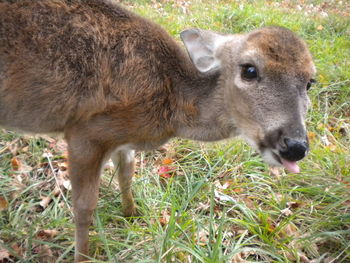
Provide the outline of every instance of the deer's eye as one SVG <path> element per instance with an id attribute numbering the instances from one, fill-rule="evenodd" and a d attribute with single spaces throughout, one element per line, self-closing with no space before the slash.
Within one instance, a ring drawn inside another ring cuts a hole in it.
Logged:
<path id="1" fill-rule="evenodd" d="M 314 79 L 312 79 L 307 83 L 306 90 L 309 90 L 311 88 L 312 84 L 313 84 L 317 81 Z"/>
<path id="2" fill-rule="evenodd" d="M 241 78 L 245 80 L 250 81 L 254 80 L 258 78 L 258 72 L 255 66 L 251 65 L 242 65 L 241 76 Z"/>

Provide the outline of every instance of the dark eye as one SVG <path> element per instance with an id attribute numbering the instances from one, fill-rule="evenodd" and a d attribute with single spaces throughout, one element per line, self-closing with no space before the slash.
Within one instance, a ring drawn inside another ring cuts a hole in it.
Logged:
<path id="1" fill-rule="evenodd" d="M 316 80 L 312 79 L 307 83 L 306 90 L 309 90 L 311 88 L 312 84 L 313 84 L 317 81 Z"/>
<path id="2" fill-rule="evenodd" d="M 257 79 L 258 75 L 258 72 L 255 66 L 249 65 L 242 65 L 242 69 L 241 74 L 242 79 L 244 79 L 250 81 Z"/>

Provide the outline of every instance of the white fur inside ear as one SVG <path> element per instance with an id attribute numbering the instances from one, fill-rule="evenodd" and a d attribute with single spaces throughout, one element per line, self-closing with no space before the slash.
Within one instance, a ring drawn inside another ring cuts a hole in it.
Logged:
<path id="1" fill-rule="evenodd" d="M 229 37 L 220 35 L 216 33 L 210 31 L 195 29 L 190 29 L 182 32 L 180 36 L 185 45 L 186 48 L 191 59 L 198 70 L 203 73 L 217 70 L 221 67 L 221 63 L 216 54 L 218 48 L 230 39 Z"/>
<path id="2" fill-rule="evenodd" d="M 210 70 L 219 66 L 218 60 L 217 62 L 214 58 L 215 57 L 209 56 L 204 56 L 197 59 L 196 64 L 197 68 L 202 72 L 206 72 Z"/>

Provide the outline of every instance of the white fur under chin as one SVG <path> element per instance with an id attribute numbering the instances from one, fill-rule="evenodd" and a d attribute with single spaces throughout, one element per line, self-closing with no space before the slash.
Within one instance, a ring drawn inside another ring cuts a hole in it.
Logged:
<path id="1" fill-rule="evenodd" d="M 278 167 L 282 167 L 283 165 L 275 159 L 274 155 L 273 154 L 272 150 L 268 149 L 267 150 L 263 150 L 265 151 L 261 153 L 261 155 L 263 159 L 268 165 Z"/>
<path id="2" fill-rule="evenodd" d="M 261 155 L 263 159 L 268 165 L 276 167 L 282 167 L 283 165 L 275 159 L 274 155 L 273 154 L 273 150 L 270 149 L 266 149 L 262 152 L 259 151 L 258 147 L 255 141 L 247 136 L 246 136 L 242 134 L 241 136 L 251 147 L 260 152 L 260 156 Z"/>

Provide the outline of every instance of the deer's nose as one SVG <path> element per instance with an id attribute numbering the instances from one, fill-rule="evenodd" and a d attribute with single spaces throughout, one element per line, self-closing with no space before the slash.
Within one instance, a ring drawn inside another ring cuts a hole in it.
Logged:
<path id="1" fill-rule="evenodd" d="M 308 149 L 308 144 L 306 140 L 300 140 L 288 138 L 284 138 L 285 147 L 282 148 L 279 152 L 280 156 L 284 159 L 291 161 L 298 161 L 305 157 L 307 153 Z"/>

